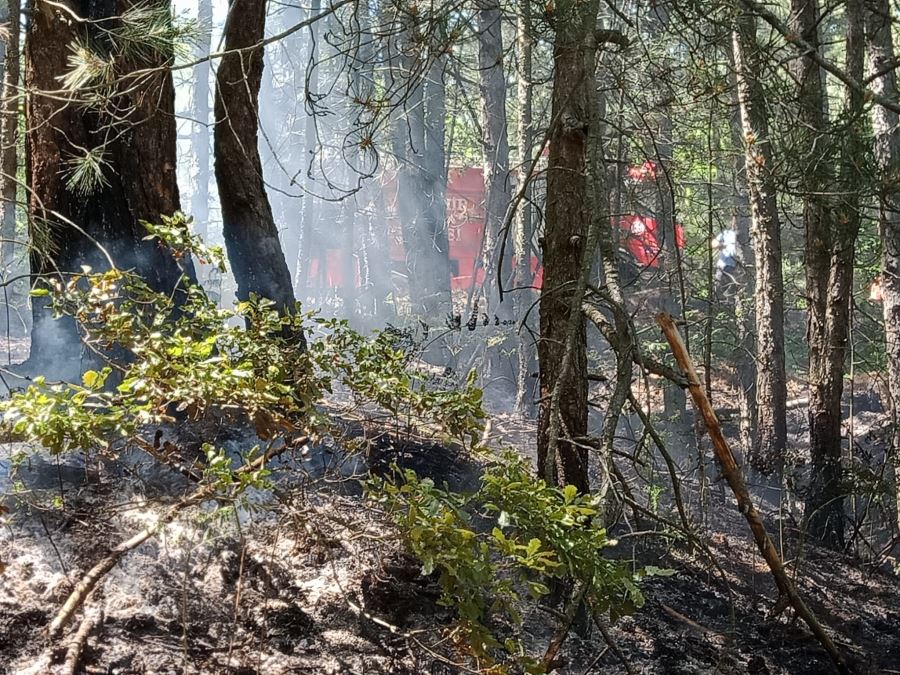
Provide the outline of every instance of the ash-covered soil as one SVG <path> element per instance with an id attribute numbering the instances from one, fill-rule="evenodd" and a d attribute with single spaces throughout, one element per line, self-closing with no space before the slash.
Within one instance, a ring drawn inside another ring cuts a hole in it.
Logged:
<path id="1" fill-rule="evenodd" d="M 48 642 L 45 630 L 79 577 L 116 545 L 147 525 L 193 486 L 182 475 L 138 458 L 123 462 L 59 460 L 40 455 L 20 467 L 14 480 L 0 478 L 7 514 L 0 535 L 0 673 L 63 673 L 67 647 L 85 616 L 95 621 L 75 673 L 465 673 L 470 667 L 454 649 L 451 612 L 438 604 L 437 581 L 420 576 L 418 564 L 403 551 L 396 531 L 380 512 L 363 503 L 357 480 L 369 466 L 384 467 L 395 461 L 465 488 L 477 483 L 478 463 L 452 450 L 380 434 L 367 443 L 364 457 L 347 457 L 334 443 L 304 450 L 279 462 L 273 492 L 252 492 L 240 508 L 219 510 L 211 502 L 189 510 L 121 561 L 91 595 L 63 638 Z M 614 533 L 620 541 L 610 554 L 637 567 L 651 564 L 675 570 L 675 575 L 645 582 L 646 606 L 612 625 L 608 641 L 596 631 L 567 638 L 556 664 L 558 674 L 626 673 L 655 673 L 817 674 L 830 672 L 829 659 L 790 609 L 771 616 L 776 597 L 773 582 L 732 499 L 716 487 L 710 491 L 709 521 L 696 531 L 718 563 L 683 538 L 638 533 L 658 526 L 635 523 L 629 511 Z M 769 530 L 781 544 L 802 594 L 860 673 L 900 673 L 900 580 L 885 566 L 870 569 L 849 557 L 800 543 L 789 520 L 776 521 L 774 505 L 764 503 Z M 535 656 L 541 656 L 557 629 L 557 612 L 531 605 L 521 627 L 495 626 L 499 633 L 521 631 Z M 492 433 L 523 432 L 522 425 L 499 417 Z M 22 448 L 5 447 L 3 460 Z M 663 503 L 659 515 L 675 519 Z M 235 435 L 231 442 L 241 446 L 248 439 Z"/>

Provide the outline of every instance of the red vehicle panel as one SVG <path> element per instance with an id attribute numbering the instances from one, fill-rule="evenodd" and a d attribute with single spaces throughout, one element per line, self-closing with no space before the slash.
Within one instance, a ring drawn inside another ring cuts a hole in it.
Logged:
<path id="1" fill-rule="evenodd" d="M 483 243 L 484 229 L 484 183 L 481 167 L 453 168 L 449 171 L 446 195 L 446 211 L 449 245 L 449 255 L 453 268 L 452 289 L 470 289 L 473 283 L 483 283 L 484 273 L 478 264 Z M 619 223 L 624 245 L 637 265 L 643 268 L 657 268 L 660 263 L 660 244 L 657 234 L 657 223 L 654 218 L 632 215 L 621 217 Z M 397 198 L 397 184 L 394 176 L 390 175 L 385 179 L 383 188 L 390 243 L 390 256 L 395 270 L 405 274 L 405 257 Z M 339 288 L 344 284 L 340 249 L 328 249 L 324 261 L 313 258 L 310 267 L 310 278 L 321 280 L 327 288 Z M 648 162 L 629 170 L 629 176 L 633 179 L 645 181 L 654 179 L 656 173 L 654 164 Z M 543 280 L 543 270 L 537 257 L 533 256 L 530 264 L 534 286 L 540 288 Z M 683 229 L 679 224 L 676 228 L 676 244 L 681 249 L 685 245 Z M 359 285 L 359 271 L 354 282 Z"/>

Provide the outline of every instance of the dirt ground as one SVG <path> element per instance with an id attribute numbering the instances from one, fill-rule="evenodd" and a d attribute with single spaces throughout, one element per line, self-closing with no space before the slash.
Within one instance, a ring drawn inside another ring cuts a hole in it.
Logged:
<path id="1" fill-rule="evenodd" d="M 383 435 L 366 460 L 341 454 L 333 442 L 306 449 L 279 462 L 272 492 L 251 492 L 239 509 L 215 509 L 211 503 L 190 510 L 121 561 L 88 600 L 67 638 L 50 644 L 44 631 L 79 577 L 116 544 L 152 522 L 166 507 L 192 488 L 183 476 L 132 455 L 119 462 L 58 460 L 37 453 L 9 477 L 10 459 L 24 448 L 9 445 L 0 450 L 0 494 L 8 511 L 0 535 L 0 673 L 65 672 L 63 662 L 76 627 L 87 617 L 95 623 L 75 673 L 466 673 L 447 635 L 453 616 L 439 604 L 436 581 L 420 577 L 417 564 L 402 551 L 395 531 L 375 510 L 363 507 L 357 478 L 370 466 L 395 461 L 465 488 L 478 480 L 479 463 L 435 445 L 411 444 Z M 646 606 L 611 626 L 610 643 L 597 633 L 568 638 L 555 668 L 559 674 L 624 673 L 623 658 L 636 673 L 814 674 L 831 672 L 827 656 L 790 610 L 770 618 L 775 600 L 774 585 L 732 500 L 713 484 L 708 523 L 696 526 L 719 567 L 682 539 L 642 533 L 648 524 L 621 525 L 613 532 L 620 542 L 610 553 L 637 566 L 649 564 L 671 568 L 676 574 L 645 583 Z M 872 570 L 847 556 L 798 543 L 789 517 L 778 521 L 774 505 L 762 501 L 768 526 L 783 549 L 802 593 L 859 673 L 900 673 L 900 580 L 886 565 Z M 535 655 L 542 655 L 556 627 L 551 610 L 531 607 L 521 628 Z M 496 420 L 495 433 L 527 443 L 533 435 L 529 425 L 506 416 Z M 227 440 L 236 446 L 247 443 L 246 433 Z M 664 503 L 659 514 L 671 517 Z"/>

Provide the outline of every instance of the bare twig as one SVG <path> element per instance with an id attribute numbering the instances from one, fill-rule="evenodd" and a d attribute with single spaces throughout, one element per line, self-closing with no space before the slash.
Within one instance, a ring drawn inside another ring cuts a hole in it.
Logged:
<path id="1" fill-rule="evenodd" d="M 591 614 L 595 624 L 602 635 L 604 640 L 624 667 L 628 675 L 636 675 L 636 672 L 621 650 L 613 639 L 598 610 L 592 608 Z"/>
<path id="2" fill-rule="evenodd" d="M 691 525 L 684 504 L 681 489 L 681 484 L 677 474 L 675 463 L 668 451 L 662 438 L 653 425 L 649 417 L 643 409 L 632 391 L 629 391 L 629 399 L 632 407 L 638 415 L 645 429 L 655 443 L 666 466 L 672 485 L 674 498 L 681 522 L 685 530 L 691 530 Z"/>
<path id="3" fill-rule="evenodd" d="M 543 668 L 548 671 L 552 670 L 558 654 L 570 631 L 578 611 L 582 604 L 587 589 L 587 585 L 583 585 L 579 591 L 573 596 L 571 600 L 563 621 L 558 631 L 551 640 L 548 646 L 542 661 Z"/>

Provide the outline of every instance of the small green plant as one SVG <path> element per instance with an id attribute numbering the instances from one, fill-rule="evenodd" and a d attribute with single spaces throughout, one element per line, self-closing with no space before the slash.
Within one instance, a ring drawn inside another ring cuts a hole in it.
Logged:
<path id="1" fill-rule="evenodd" d="M 657 570 L 640 570 L 635 573 L 604 555 L 604 549 L 613 544 L 598 521 L 598 504 L 593 496 L 579 494 L 574 487 L 556 488 L 538 479 L 518 454 L 509 451 L 494 459 L 485 472 L 479 490 L 465 495 L 442 489 L 411 471 L 398 472 L 393 478 L 373 478 L 365 483 L 367 495 L 382 505 L 396 523 L 410 550 L 422 561 L 422 574 L 438 573 L 442 594 L 441 602 L 457 612 L 457 645 L 482 668 L 503 673 L 513 664 L 530 672 L 541 672 L 540 662 L 527 654 L 521 640 L 511 636 L 501 641 L 490 628 L 499 616 L 513 625 L 521 624 L 520 608 L 526 599 L 537 600 L 549 593 L 547 579 L 572 580 L 585 588 L 584 597 L 593 610 L 616 617 L 638 608 L 645 602 L 636 581 Z M 494 525 L 486 527 L 476 525 L 487 518 Z"/>

